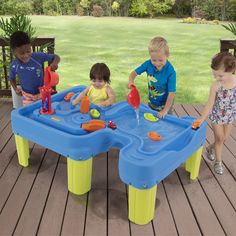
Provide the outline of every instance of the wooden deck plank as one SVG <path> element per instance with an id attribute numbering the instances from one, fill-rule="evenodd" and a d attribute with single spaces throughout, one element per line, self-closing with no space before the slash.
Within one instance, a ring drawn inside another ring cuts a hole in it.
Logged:
<path id="1" fill-rule="evenodd" d="M 4 147 L 5 146 L 7 141 L 11 138 L 12 134 L 11 123 L 8 123 L 7 125 L 0 134 L 0 153 Z"/>
<path id="2" fill-rule="evenodd" d="M 236 228 L 234 223 L 232 222 L 236 222 L 236 215 L 235 210 L 231 202 L 225 193 L 227 193 L 227 187 L 223 192 L 222 188 L 226 187 L 224 186 L 219 184 L 220 181 L 225 178 L 230 179 L 230 174 L 227 174 L 227 169 L 224 174 L 225 175 L 220 176 L 216 174 L 215 174 L 213 170 L 209 173 L 210 169 L 204 168 L 204 170 L 199 177 L 199 179 L 203 188 L 207 195 L 210 200 L 212 206 L 225 232 L 230 235 L 231 233 L 236 231 Z M 193 116 L 197 115 L 197 113 L 193 106 L 187 105 L 183 107 L 187 113 L 188 114 Z M 231 177 L 231 188 L 229 193 L 230 197 L 232 195 L 231 191 L 235 192 L 235 183 Z M 201 166 L 206 164 L 206 162 L 202 162 Z M 208 127 L 207 132 L 210 131 Z M 209 138 L 208 134 L 207 136 L 207 140 Z M 213 173 L 214 177 L 212 177 L 211 175 Z M 211 176 L 210 178 L 209 179 L 209 174 Z M 218 181 L 215 180 L 217 179 Z"/>
<path id="3" fill-rule="evenodd" d="M 76 236 L 80 236 L 84 235 L 84 230 L 86 222 L 86 212 L 88 197 L 88 193 L 80 196 L 77 196 L 69 192 L 68 197 L 68 198 L 64 220 L 62 228 L 62 232 L 61 235 L 66 236 L 71 236 L 75 235 Z M 94 224 L 94 228 L 96 229 L 96 224 Z M 42 236 L 46 235 L 42 234 Z"/>
<path id="4" fill-rule="evenodd" d="M 177 229 L 179 235 L 201 235 L 201 232 L 196 221 L 195 217 L 192 213 L 192 209 L 190 205 L 186 196 L 183 188 L 176 172 L 176 171 L 171 174 L 163 181 L 164 185 L 172 212 L 175 219 L 175 221 Z"/>
<path id="5" fill-rule="evenodd" d="M 115 149 L 111 149 L 108 153 L 108 235 L 117 236 L 129 236 L 130 234 L 130 224 L 128 220 L 128 202 L 126 188 L 124 183 L 120 180 L 118 171 L 119 151 L 120 150 Z"/>
<path id="6" fill-rule="evenodd" d="M 190 181 L 189 179 L 189 175 L 186 175 L 186 171 L 184 167 L 180 168 L 179 167 L 177 171 L 182 183 L 190 204 L 200 228 L 203 235 L 215 235 L 219 236 L 221 235 L 225 235 L 225 234 L 211 206 L 199 182 L 200 181 Z"/>
<path id="7" fill-rule="evenodd" d="M 178 234 L 173 216 L 167 197 L 163 184 L 163 182 L 162 182 L 158 184 L 157 189 L 157 196 L 156 203 L 155 216 L 153 220 L 154 230 L 155 234 L 158 235 L 173 235 L 171 236 L 178 235 Z"/>
<path id="8" fill-rule="evenodd" d="M 62 156 L 61 155 L 57 166 L 55 175 L 50 190 L 44 210 L 39 226 L 38 230 L 37 235 L 43 235 L 41 236 L 50 235 L 60 235 L 62 225 L 63 221 L 66 204 L 68 194 L 67 183 L 67 173 L 66 158 Z M 79 205 L 78 203 L 77 201 L 77 205 Z M 66 235 L 70 235 L 72 234 L 68 234 Z"/>
<path id="9" fill-rule="evenodd" d="M 31 168 L 23 168 L 8 199 L 1 213 L 0 218 L 0 227 L 2 235 L 11 235 L 14 231 L 16 225 L 26 202 L 29 194 L 34 183 L 34 180 L 36 176 L 42 160 L 45 153 L 45 149 L 35 145 L 35 146 L 31 154 L 30 163 Z M 11 224 L 8 223 L 11 222 Z"/>
<path id="10" fill-rule="evenodd" d="M 92 188 L 90 192 L 89 191 L 86 219 L 86 225 L 84 235 L 87 236 L 95 236 L 93 235 L 102 236 L 107 235 L 107 153 L 103 153 L 93 158 L 93 165 L 92 184 Z M 96 225 L 96 227 L 93 226 Z"/>
<path id="11" fill-rule="evenodd" d="M 6 107 L 5 104 L 3 107 L 8 109 L 3 110 L 2 108 L 0 111 L 0 136 L 2 132 L 10 122 L 10 118 L 12 109 L 7 103 Z"/>
<path id="12" fill-rule="evenodd" d="M 52 181 L 59 157 L 59 155 L 51 150 L 47 150 L 44 158 L 31 190 L 24 207 L 23 211 L 22 211 L 16 227 L 14 233 L 16 235 L 36 235 L 38 227 L 48 194 L 50 187 Z M 27 217 L 30 215 L 35 217 Z"/>
<path id="13" fill-rule="evenodd" d="M 7 141 L 5 141 L 5 146 L 1 152 L 0 153 L 0 177 L 1 177 L 9 164 L 13 157 L 16 153 L 15 139 L 13 135 L 12 135 L 10 139 Z M 2 137 L 1 135 L 1 139 L 4 139 L 3 135 Z"/>

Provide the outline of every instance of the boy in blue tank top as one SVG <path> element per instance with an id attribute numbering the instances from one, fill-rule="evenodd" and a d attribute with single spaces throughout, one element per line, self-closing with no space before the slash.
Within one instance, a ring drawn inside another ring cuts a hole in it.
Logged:
<path id="1" fill-rule="evenodd" d="M 176 90 L 176 73 L 172 64 L 168 61 L 169 55 L 169 48 L 167 42 L 164 38 L 160 37 L 156 37 L 151 40 L 148 48 L 149 50 L 150 59 L 146 61 L 141 65 L 131 72 L 129 76 L 128 88 L 130 88 L 130 85 L 133 84 L 136 77 L 146 71 L 148 83 L 148 97 L 149 101 L 148 106 L 154 110 L 158 111 L 158 117 L 163 118 L 167 113 L 172 114 L 172 107 Z"/>
<path id="2" fill-rule="evenodd" d="M 16 58 L 12 62 L 10 65 L 9 79 L 13 88 L 17 95 L 23 96 L 23 105 L 26 105 L 40 99 L 39 87 L 43 86 L 44 82 L 43 67 L 43 63 L 47 61 L 47 62 L 51 62 L 50 66 L 52 70 L 56 70 L 58 68 L 58 64 L 60 60 L 59 56 L 55 54 L 48 54 L 41 52 L 32 52 L 30 39 L 27 33 L 20 31 L 16 31 L 11 35 L 10 40 L 10 45 L 13 53 Z M 16 79 L 17 74 L 20 80 L 21 89 L 17 88 Z"/>

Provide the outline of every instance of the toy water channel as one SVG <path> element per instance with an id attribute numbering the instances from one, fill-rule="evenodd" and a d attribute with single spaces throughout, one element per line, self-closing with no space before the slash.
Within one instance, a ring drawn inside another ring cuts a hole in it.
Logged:
<path id="1" fill-rule="evenodd" d="M 86 87 L 78 86 L 52 96 L 52 106 L 54 114 L 40 114 L 41 103 L 37 102 L 28 106 L 12 111 L 12 127 L 15 135 L 19 162 L 24 167 L 28 166 L 29 151 L 28 144 L 28 140 L 34 142 L 52 150 L 66 157 L 68 169 L 68 188 L 70 192 L 80 195 L 88 192 L 91 188 L 92 164 L 93 157 L 100 153 L 108 151 L 112 147 L 120 149 L 119 160 L 119 173 L 121 180 L 129 186 L 129 219 L 136 224 L 146 224 L 152 220 L 154 215 L 157 184 L 177 168 L 182 163 L 186 162 L 186 169 L 190 174 L 190 179 L 196 179 L 198 175 L 200 166 L 202 147 L 204 145 L 206 132 L 206 123 L 202 124 L 199 129 L 195 130 L 191 128 L 194 118 L 190 117 L 179 118 L 174 116 L 167 115 L 164 119 L 160 119 L 156 121 L 151 121 L 145 118 L 145 114 L 156 116 L 156 112 L 152 110 L 146 105 L 141 103 L 139 107 L 139 123 L 134 109 L 125 101 L 116 104 L 108 108 L 104 108 L 91 104 L 90 110 L 94 109 L 99 112 L 99 116 L 95 118 L 104 122 L 105 127 L 93 132 L 89 132 L 82 128 L 84 124 L 88 124 L 93 118 L 90 113 L 84 114 L 80 112 L 80 105 L 71 108 L 70 100 L 63 100 L 66 95 L 73 92 L 72 100 Z M 161 138 L 157 141 L 151 139 L 147 134 L 151 132 L 157 133 Z M 108 125 L 111 120 L 114 127 Z"/>

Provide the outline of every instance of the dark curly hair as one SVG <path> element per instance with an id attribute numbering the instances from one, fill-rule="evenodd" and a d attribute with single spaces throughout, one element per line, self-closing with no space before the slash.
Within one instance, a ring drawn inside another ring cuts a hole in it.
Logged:
<path id="1" fill-rule="evenodd" d="M 13 50 L 14 49 L 18 47 L 21 47 L 23 45 L 29 44 L 31 43 L 28 34 L 22 31 L 17 31 L 13 33 L 10 37 L 10 46 Z"/>
<path id="2" fill-rule="evenodd" d="M 232 73 L 236 71 L 236 58 L 230 53 L 226 52 L 222 52 L 215 55 L 212 60 L 211 67 L 212 69 L 216 70 L 223 69 L 225 73 L 226 72 L 232 72 Z"/>
<path id="3" fill-rule="evenodd" d="M 110 82 L 110 71 L 108 67 L 105 63 L 97 63 L 93 65 L 90 71 L 90 80 L 96 79 L 103 80 L 109 84 L 110 84 L 111 80 Z"/>

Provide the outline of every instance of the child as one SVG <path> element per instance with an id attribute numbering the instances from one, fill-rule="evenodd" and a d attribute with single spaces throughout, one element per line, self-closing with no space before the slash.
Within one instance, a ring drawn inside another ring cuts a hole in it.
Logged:
<path id="1" fill-rule="evenodd" d="M 102 63 L 97 63 L 92 66 L 92 67 L 90 71 L 90 75 L 91 85 L 90 85 L 84 90 L 79 94 L 75 100 L 73 100 L 72 105 L 76 105 L 77 104 L 82 100 L 85 95 L 89 96 L 90 102 L 101 106 L 109 106 L 115 103 L 115 94 L 113 90 L 109 84 L 110 84 L 110 71 L 106 64 Z"/>
<path id="2" fill-rule="evenodd" d="M 169 55 L 169 50 L 167 42 L 164 38 L 160 37 L 156 37 L 151 40 L 148 48 L 149 50 L 150 59 L 146 61 L 136 69 L 130 73 L 129 77 L 128 88 L 130 88 L 130 85 L 134 83 L 136 76 L 141 74 L 145 71 L 147 73 L 148 85 L 148 95 L 149 101 L 148 106 L 154 110 L 158 111 L 158 117 L 163 118 L 167 113 L 172 114 L 172 106 L 174 99 L 176 88 L 176 73 L 172 64 L 168 61 Z"/>
<path id="3" fill-rule="evenodd" d="M 207 158 L 212 161 L 216 160 L 214 165 L 214 169 L 217 174 L 223 174 L 222 153 L 222 148 L 225 141 L 230 135 L 232 129 L 232 125 L 236 117 L 236 76 L 233 74 L 236 70 L 236 58 L 229 53 L 225 52 L 214 55 L 212 61 L 211 68 L 216 81 L 214 81 L 211 87 L 208 101 L 203 111 L 201 117 L 197 121 L 201 124 L 207 117 L 210 112 L 209 118 L 212 123 L 212 129 L 213 127 L 215 141 L 206 148 L 207 152 Z"/>
<path id="4" fill-rule="evenodd" d="M 45 61 L 51 62 L 50 66 L 52 70 L 56 70 L 58 68 L 58 64 L 60 60 L 59 56 L 51 54 L 48 54 L 41 52 L 32 53 L 30 39 L 27 33 L 21 31 L 17 31 L 11 35 L 10 40 L 10 46 L 16 59 L 14 59 L 10 65 L 10 70 L 9 79 L 13 88 L 18 95 L 23 96 L 23 106 L 24 106 L 33 102 L 40 99 L 39 87 L 43 86 L 44 80 L 43 71 L 42 66 Z M 20 84 L 22 89 L 17 88 L 16 81 L 16 75 L 18 75 L 20 80 Z"/>

